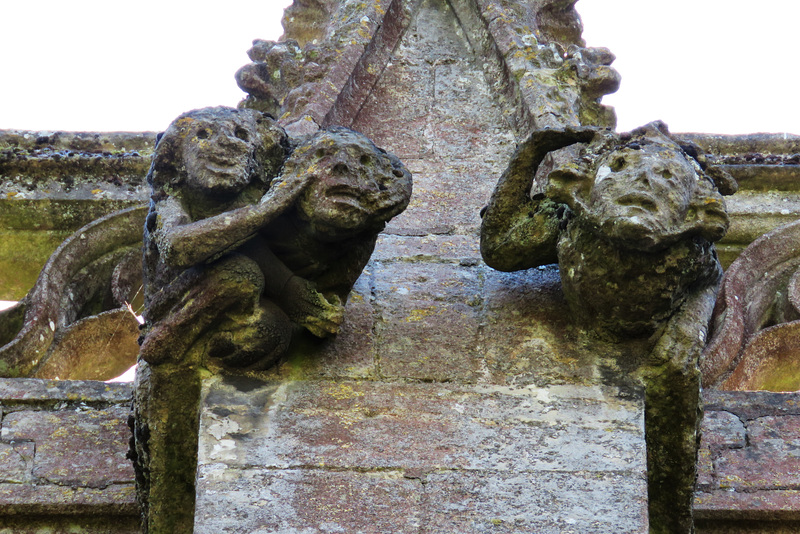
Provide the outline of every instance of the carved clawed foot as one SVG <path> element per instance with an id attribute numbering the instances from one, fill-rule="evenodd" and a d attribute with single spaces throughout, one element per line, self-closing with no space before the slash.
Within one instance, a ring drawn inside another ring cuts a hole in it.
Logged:
<path id="1" fill-rule="evenodd" d="M 315 336 L 322 338 L 334 335 L 338 332 L 344 318 L 344 306 L 338 296 L 332 295 L 330 300 L 316 290 L 314 284 L 298 276 L 293 276 L 287 283 L 279 298 L 283 309 L 292 321 L 305 328 Z"/>
<path id="2" fill-rule="evenodd" d="M 291 340 L 293 327 L 288 317 L 273 303 L 262 299 L 252 314 L 230 314 L 220 324 L 217 330 L 210 336 L 207 346 L 207 356 L 214 358 L 219 358 L 226 366 L 257 370 L 264 369 L 276 362 L 287 350 Z"/>

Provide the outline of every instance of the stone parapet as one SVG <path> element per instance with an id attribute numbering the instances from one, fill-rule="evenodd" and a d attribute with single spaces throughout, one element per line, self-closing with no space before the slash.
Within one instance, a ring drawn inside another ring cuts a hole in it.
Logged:
<path id="1" fill-rule="evenodd" d="M 130 413 L 131 385 L 86 381 L 64 381 L 29 379 L 0 379 L 0 411 L 2 415 L 0 432 L 0 530 L 7 528 L 14 532 L 29 532 L 24 528 L 81 528 L 80 532 L 134 532 L 138 530 L 138 507 L 135 501 L 134 475 L 130 461 L 126 458 L 130 433 L 127 422 Z M 24 527 L 19 524 L 19 517 L 26 517 Z"/>
<path id="2" fill-rule="evenodd" d="M 725 238 L 716 245 L 723 265 L 728 266 L 747 245 L 765 233 L 800 218 L 800 136 L 783 134 L 718 135 L 716 134 L 677 134 L 682 139 L 696 144 L 707 153 L 709 161 L 727 171 L 739 183 L 739 191 L 725 200 L 731 220 L 731 226 Z"/>
<path id="3" fill-rule="evenodd" d="M 156 137 L 154 132 L 121 133 L 0 130 L 0 281 L 0 300 L 20 300 L 33 285 L 41 269 L 50 255 L 69 234 L 81 227 L 112 212 L 146 203 L 150 196 L 144 183 Z"/>
<path id="4" fill-rule="evenodd" d="M 0 198 L 19 200 L 92 200 L 141 201 L 147 198 L 144 179 L 150 164 L 150 158 L 155 144 L 156 134 L 152 132 L 111 133 L 81 132 L 51 132 L 0 130 Z"/>
<path id="5" fill-rule="evenodd" d="M 800 517 L 800 459 L 797 454 L 797 445 L 800 441 L 800 394 L 746 391 L 705 391 L 705 413 L 698 469 L 699 473 L 694 509 L 699 532 L 729 532 L 720 529 L 735 521 L 739 521 L 736 532 L 794 532 Z M 758 530 L 747 530 L 749 521 L 759 521 Z"/>

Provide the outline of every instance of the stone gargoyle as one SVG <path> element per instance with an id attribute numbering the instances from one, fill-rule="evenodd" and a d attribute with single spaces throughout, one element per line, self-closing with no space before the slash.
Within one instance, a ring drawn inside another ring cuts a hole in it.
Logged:
<path id="1" fill-rule="evenodd" d="M 139 357 L 152 365 L 180 357 L 197 348 L 199 359 L 216 358 L 228 367 L 264 369 L 284 355 L 295 331 L 302 328 L 321 338 L 335 334 L 343 319 L 343 307 L 351 289 L 371 255 L 380 230 L 410 202 L 412 176 L 396 157 L 377 147 L 363 135 L 344 128 L 327 128 L 300 142 L 293 141 L 273 119 L 255 110 L 218 107 L 196 110 L 181 115 L 167 129 L 157 144 L 148 180 L 152 190 L 151 205 L 145 226 L 144 251 L 145 330 Z"/>
<path id="2" fill-rule="evenodd" d="M 515 271 L 558 262 L 564 291 L 572 314 L 601 333 L 622 337 L 651 335 L 677 311 L 691 293 L 716 285 L 722 272 L 712 244 L 724 236 L 729 223 L 722 195 L 734 192 L 736 183 L 719 169 L 708 166 L 696 147 L 682 145 L 671 136 L 664 124 L 656 121 L 626 134 L 594 129 L 544 130 L 534 132 L 518 149 L 484 212 L 481 233 L 481 252 L 488 265 L 502 271 Z"/>
<path id="3" fill-rule="evenodd" d="M 737 183 L 721 169 L 709 165 L 696 146 L 683 144 L 671 136 L 665 124 L 656 121 L 626 134 L 594 129 L 538 130 L 522 143 L 502 176 L 485 211 L 481 231 L 481 253 L 487 264 L 499 270 L 514 271 L 558 262 L 565 297 L 575 321 L 609 342 L 637 339 L 646 340 L 645 362 L 639 371 L 644 387 L 651 532 L 690 532 L 692 528 L 692 505 L 700 414 L 700 374 L 698 365 L 722 272 L 713 244 L 725 235 L 729 222 L 722 195 L 734 193 Z"/>

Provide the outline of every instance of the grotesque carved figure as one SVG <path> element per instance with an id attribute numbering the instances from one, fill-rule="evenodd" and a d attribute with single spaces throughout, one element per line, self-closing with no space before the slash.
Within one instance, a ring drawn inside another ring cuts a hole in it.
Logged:
<path id="1" fill-rule="evenodd" d="M 212 357 L 229 367 L 264 369 L 283 355 L 295 333 L 304 329 L 322 338 L 336 333 L 343 319 L 344 304 L 387 221 L 407 207 L 411 192 L 411 176 L 396 157 L 378 148 L 362 135 L 343 128 L 324 129 L 296 144 L 272 118 L 252 109 L 208 108 L 181 114 L 158 141 L 148 179 L 153 192 L 144 235 L 145 328 L 140 349 L 135 398 L 134 446 L 131 452 L 137 477 L 137 496 L 142 507 L 144 532 L 190 532 L 192 527 L 202 366 Z"/>
<path id="2" fill-rule="evenodd" d="M 709 170 L 695 147 L 682 147 L 669 134 L 664 123 L 652 123 L 623 136 L 610 131 L 582 130 L 536 132 L 522 145 L 499 183 L 485 214 L 481 237 L 482 254 L 489 265 L 501 270 L 519 270 L 558 261 L 565 294 L 573 312 L 600 331 L 623 336 L 651 334 L 681 306 L 689 292 L 716 284 L 721 272 L 712 244 L 725 234 L 729 223 L 720 192 L 731 193 L 735 183 L 722 172 Z"/>
<path id="3" fill-rule="evenodd" d="M 681 146 L 662 123 L 651 123 L 628 134 L 594 130 L 538 130 L 520 146 L 498 184 L 483 219 L 480 248 L 487 264 L 500 270 L 514 271 L 558 261 L 564 293 L 573 314 L 605 339 L 647 338 L 648 353 L 640 372 L 644 382 L 650 518 L 653 532 L 691 532 L 693 494 L 698 439 L 700 375 L 697 365 L 721 272 L 713 245 L 727 231 L 728 221 L 721 195 L 733 193 L 736 183 L 720 169 L 709 166 L 694 146 Z"/>
<path id="4" fill-rule="evenodd" d="M 266 368 L 285 352 L 294 331 L 301 327 L 322 338 L 336 333 L 343 319 L 343 304 L 372 252 L 377 236 L 387 221 L 407 207 L 411 191 L 411 175 L 394 156 L 378 148 L 362 135 L 343 128 L 324 129 L 295 148 L 275 121 L 256 111 L 211 107 L 183 114 L 174 121 L 159 141 L 148 180 L 154 191 L 145 230 L 145 297 L 147 326 L 140 357 L 153 365 L 179 356 L 196 346 L 200 357 L 217 357 L 231 367 Z"/>

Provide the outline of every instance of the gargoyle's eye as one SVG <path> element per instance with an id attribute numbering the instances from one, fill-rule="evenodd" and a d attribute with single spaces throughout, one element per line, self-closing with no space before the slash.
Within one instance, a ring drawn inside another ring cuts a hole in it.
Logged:
<path id="1" fill-rule="evenodd" d="M 609 166 L 612 171 L 616 172 L 621 170 L 625 165 L 625 160 L 623 156 L 618 156 L 613 158 Z"/>
<path id="2" fill-rule="evenodd" d="M 210 130 L 206 129 L 202 129 L 197 132 L 197 138 L 202 139 L 208 139 L 210 136 Z"/>
<path id="3" fill-rule="evenodd" d="M 370 164 L 372 160 L 369 155 L 362 155 L 360 158 L 360 164 L 366 166 Z"/>
<path id="4" fill-rule="evenodd" d="M 402 171 L 398 169 L 393 169 L 392 172 L 394 176 L 398 178 L 402 178 L 404 175 Z"/>
<path id="5" fill-rule="evenodd" d="M 234 135 L 239 139 L 245 141 L 249 141 L 249 136 L 248 132 L 244 129 L 239 127 L 235 129 Z"/>

